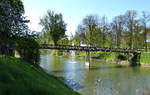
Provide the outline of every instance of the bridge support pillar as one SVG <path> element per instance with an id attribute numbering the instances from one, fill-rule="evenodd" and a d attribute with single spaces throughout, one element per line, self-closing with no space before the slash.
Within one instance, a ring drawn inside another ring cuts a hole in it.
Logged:
<path id="1" fill-rule="evenodd" d="M 135 66 L 140 65 L 140 57 L 141 53 L 136 52 L 134 53 L 133 54 L 131 60 L 131 66 Z"/>

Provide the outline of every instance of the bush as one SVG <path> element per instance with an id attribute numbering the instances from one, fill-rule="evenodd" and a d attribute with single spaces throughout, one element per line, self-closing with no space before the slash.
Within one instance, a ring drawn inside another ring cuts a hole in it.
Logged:
<path id="1" fill-rule="evenodd" d="M 127 56 L 121 54 L 119 55 L 118 55 L 117 59 L 122 60 L 127 60 Z"/>
<path id="2" fill-rule="evenodd" d="M 31 37 L 27 38 L 26 37 L 22 37 L 18 39 L 17 42 L 16 48 L 20 55 L 22 59 L 30 63 L 36 64 L 34 63 L 39 63 L 39 57 L 40 59 L 39 54 L 39 45 L 35 40 L 35 39 Z"/>

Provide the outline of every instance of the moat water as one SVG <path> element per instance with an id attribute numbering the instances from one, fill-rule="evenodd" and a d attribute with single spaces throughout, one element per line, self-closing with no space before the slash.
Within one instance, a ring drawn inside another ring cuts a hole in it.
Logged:
<path id="1" fill-rule="evenodd" d="M 49 55 L 41 55 L 41 63 L 40 65 L 44 70 L 53 75 L 63 79 L 66 84 L 75 90 L 83 95 L 150 95 L 150 68 L 132 67 L 126 67 L 115 64 L 110 64 L 103 60 L 91 59 L 90 63 L 88 62 L 83 58 L 67 57 L 63 57 L 51 55 L 47 54 Z"/>

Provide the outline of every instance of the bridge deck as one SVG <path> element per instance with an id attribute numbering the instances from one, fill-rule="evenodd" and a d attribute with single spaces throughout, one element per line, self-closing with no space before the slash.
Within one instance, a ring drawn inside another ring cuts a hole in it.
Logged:
<path id="1" fill-rule="evenodd" d="M 65 45 L 56 45 L 58 46 L 46 44 L 41 44 L 40 47 L 40 49 L 50 49 L 65 50 L 69 50 L 84 51 L 96 51 L 109 52 L 113 52 L 128 53 L 138 53 L 138 51 L 131 49 L 124 48 L 126 49 L 122 48 L 111 48 L 103 47 L 89 46 L 79 46 Z"/>

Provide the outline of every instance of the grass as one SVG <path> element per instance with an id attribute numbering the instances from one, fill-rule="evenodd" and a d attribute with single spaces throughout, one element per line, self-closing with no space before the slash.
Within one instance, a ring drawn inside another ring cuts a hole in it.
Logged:
<path id="1" fill-rule="evenodd" d="M 92 55 L 90 56 L 97 58 L 103 59 L 112 60 L 116 59 L 116 53 L 106 52 L 94 52 L 90 54 Z"/>
<path id="2" fill-rule="evenodd" d="M 119 53 L 121 54 L 117 53 L 105 52 L 91 52 L 90 56 L 93 58 L 102 59 L 112 60 L 116 60 L 119 55 L 120 57 L 120 55 L 127 58 L 124 59 L 128 58 L 128 55 L 127 55 L 123 53 Z M 140 63 L 145 64 L 150 64 L 150 52 L 142 52 L 140 58 Z M 77 56 L 82 57 L 86 56 L 86 53 L 84 52 L 79 52 L 78 51 Z M 129 57 L 131 57 L 130 55 Z"/>
<path id="3" fill-rule="evenodd" d="M 78 93 L 73 91 L 73 90 L 69 88 L 60 81 L 44 72 L 43 70 L 32 65 L 23 61 L 24 60 L 13 58 L 15 57 L 1 56 L 0 57 L 0 95 L 79 95 Z"/>
<path id="4" fill-rule="evenodd" d="M 150 52 L 142 52 L 141 54 L 140 63 L 145 64 L 150 64 Z"/>
<path id="5" fill-rule="evenodd" d="M 90 55 L 92 58 L 101 59 L 114 60 L 116 60 L 118 55 L 120 55 L 120 54 L 112 52 L 91 52 Z M 78 52 L 76 55 L 79 57 L 83 57 L 87 55 L 86 52 Z M 121 55 L 123 55 L 122 53 Z"/>
<path id="6" fill-rule="evenodd" d="M 81 57 L 85 57 L 86 56 L 86 52 L 78 52 L 77 51 L 76 56 Z"/>

